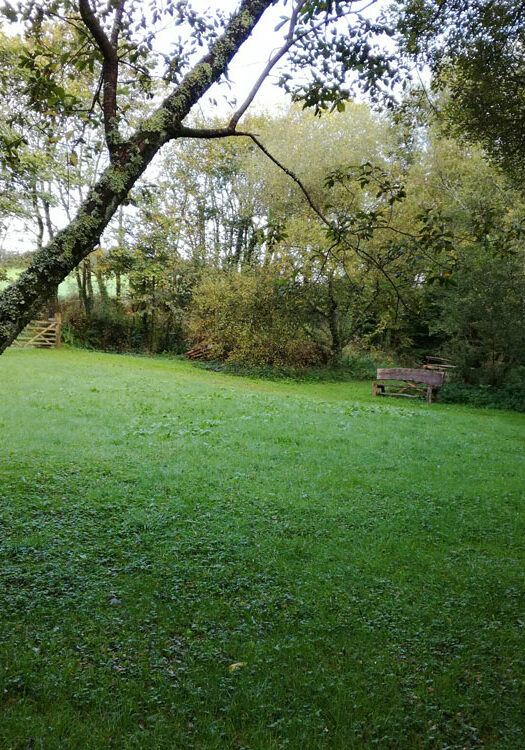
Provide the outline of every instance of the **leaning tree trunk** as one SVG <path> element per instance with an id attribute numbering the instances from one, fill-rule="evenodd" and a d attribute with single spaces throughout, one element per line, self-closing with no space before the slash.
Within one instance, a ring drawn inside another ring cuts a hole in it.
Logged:
<path id="1" fill-rule="evenodd" d="M 46 301 L 55 293 L 59 284 L 97 245 L 101 235 L 114 213 L 133 185 L 149 163 L 160 144 L 152 151 L 144 152 L 127 163 L 110 165 L 91 192 L 75 218 L 67 228 L 57 233 L 54 239 L 44 248 L 36 253 L 32 263 L 19 279 L 0 295 L 0 354 L 13 341 Z"/>
<path id="2" fill-rule="evenodd" d="M 226 71 L 231 60 L 273 0 L 243 0 L 238 12 L 231 19 L 224 32 L 212 45 L 208 54 L 190 71 L 167 99 L 143 124 L 130 140 L 120 146 L 113 156 L 113 161 L 90 192 L 73 221 L 36 254 L 29 268 L 0 295 L 0 354 L 5 350 L 43 305 L 56 291 L 59 284 L 99 244 L 100 236 L 119 207 L 160 148 L 170 140 L 185 135 L 182 121 L 209 88 Z"/>

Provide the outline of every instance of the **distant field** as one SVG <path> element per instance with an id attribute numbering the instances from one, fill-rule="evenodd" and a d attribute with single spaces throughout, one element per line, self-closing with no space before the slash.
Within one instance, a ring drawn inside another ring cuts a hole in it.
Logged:
<path id="1" fill-rule="evenodd" d="M 186 362 L 63 350 L 8 351 L 0 360 L 2 458 L 0 464 L 0 748 L 237 748 L 294 750 L 368 748 L 521 748 L 525 746 L 524 554 L 525 538 L 525 415 L 371 397 L 371 383 L 272 383 L 199 371 Z"/>
<path id="2" fill-rule="evenodd" d="M 75 277 L 73 276 L 68 276 L 64 282 L 59 285 L 58 292 L 59 299 L 65 299 L 74 296 L 78 296 L 78 289 Z M 7 268 L 8 279 L 12 280 L 16 279 L 23 270 L 19 268 Z M 114 296 L 116 292 L 116 284 L 114 279 L 110 279 L 105 282 L 110 296 Z M 7 286 L 8 282 L 0 282 L 0 291 Z M 98 292 L 95 279 L 93 279 L 93 283 L 94 293 Z M 123 288 L 126 289 L 127 285 L 125 279 L 123 282 Z"/>

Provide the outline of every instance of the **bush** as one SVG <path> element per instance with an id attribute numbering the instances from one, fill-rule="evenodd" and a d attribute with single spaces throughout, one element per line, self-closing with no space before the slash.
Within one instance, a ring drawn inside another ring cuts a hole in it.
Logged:
<path id="1" fill-rule="evenodd" d="M 445 383 L 440 392 L 440 401 L 446 403 L 467 404 L 478 407 L 512 410 L 519 412 L 525 412 L 525 379 L 521 382 L 509 382 L 501 386 L 474 386 L 456 382 Z"/>
<path id="2" fill-rule="evenodd" d="M 455 283 L 446 287 L 435 301 L 435 308 L 438 313 L 433 328 L 444 340 L 443 353 L 455 362 L 458 374 L 464 382 L 474 386 L 487 385 L 504 388 L 515 369 L 525 365 L 525 272 L 523 253 L 514 252 L 507 255 L 477 248 L 472 250 L 468 258 L 456 274 Z"/>
<path id="3" fill-rule="evenodd" d="M 62 304 L 61 309 L 63 317 L 63 339 L 65 343 L 84 348 L 118 352 L 152 352 L 152 328 L 150 319 L 146 325 L 143 316 L 133 313 L 126 306 L 113 304 L 103 306 L 97 298 L 91 313 L 88 317 L 78 301 L 70 300 Z M 155 333 L 155 351 L 180 353 L 186 350 L 186 343 L 180 322 L 167 319 L 156 323 Z"/>
<path id="4" fill-rule="evenodd" d="M 370 355 L 362 353 L 353 355 L 343 358 L 342 365 L 348 374 L 350 378 L 357 380 L 363 380 L 374 379 L 376 375 L 377 363 L 371 359 Z"/>
<path id="5" fill-rule="evenodd" d="M 101 310 L 96 304 L 91 316 L 87 317 L 79 303 L 70 299 L 61 306 L 63 318 L 63 338 L 66 343 L 76 346 L 92 349 L 97 349 L 122 352 L 130 349 L 131 328 L 129 319 L 123 314 L 116 311 Z"/>
<path id="6" fill-rule="evenodd" d="M 369 354 L 362 352 L 357 355 L 346 356 L 339 365 L 326 365 L 301 368 L 279 365 L 252 365 L 240 362 L 223 362 L 218 360 L 196 361 L 192 364 L 198 368 L 240 376 L 276 380 L 288 379 L 289 380 L 311 382 L 348 382 L 358 380 L 370 380 L 375 378 L 377 366 L 392 366 L 391 361 L 387 357 L 376 352 Z M 379 359 L 372 359 L 372 356 Z"/>
<path id="7" fill-rule="evenodd" d="M 195 288 L 190 315 L 190 336 L 194 342 L 210 346 L 210 359 L 252 366 L 264 366 L 306 368 L 326 362 L 326 354 L 322 347 L 308 339 L 303 329 L 301 311 L 280 278 L 269 271 L 260 270 L 256 272 L 231 273 L 206 278 Z"/>

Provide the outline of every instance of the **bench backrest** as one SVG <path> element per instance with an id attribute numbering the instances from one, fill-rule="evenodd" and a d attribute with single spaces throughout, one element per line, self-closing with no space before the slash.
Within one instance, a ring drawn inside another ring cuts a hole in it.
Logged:
<path id="1" fill-rule="evenodd" d="M 377 371 L 377 380 L 387 380 L 406 381 L 418 383 L 423 383 L 431 386 L 440 387 L 443 383 L 444 377 L 444 373 L 436 371 L 422 369 L 402 368 L 379 368 Z"/>

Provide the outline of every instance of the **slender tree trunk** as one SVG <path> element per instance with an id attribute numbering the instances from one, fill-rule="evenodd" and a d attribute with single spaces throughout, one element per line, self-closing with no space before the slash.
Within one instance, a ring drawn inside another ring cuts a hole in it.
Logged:
<path id="1" fill-rule="evenodd" d="M 50 240 L 54 239 L 55 233 L 54 227 L 51 220 L 50 207 L 49 201 L 44 199 L 43 202 L 44 211 L 46 227 L 49 239 Z M 50 297 L 51 306 L 53 307 L 53 313 L 60 311 L 60 306 L 58 296 L 58 285 Z"/>
<path id="2" fill-rule="evenodd" d="M 119 152 L 90 191 L 73 221 L 36 254 L 28 269 L 0 295 L 0 355 L 18 335 L 44 303 L 56 290 L 59 284 L 99 243 L 101 235 L 118 208 L 161 147 L 170 140 L 183 135 L 182 122 L 192 108 L 227 69 L 230 62 L 273 0 L 243 0 L 238 12 L 233 16 L 222 35 L 215 40 L 206 56 L 191 70 L 157 110 L 147 118 L 137 132 L 119 148 Z"/>
<path id="3" fill-rule="evenodd" d="M 244 224 L 242 219 L 238 219 L 237 223 L 236 232 L 236 238 L 234 255 L 233 259 L 234 265 L 236 270 L 238 270 L 240 265 L 243 254 L 244 228 Z"/>
<path id="4" fill-rule="evenodd" d="M 199 247 L 199 256 L 202 260 L 206 258 L 206 226 L 205 205 L 203 201 L 199 201 L 197 205 L 197 227 Z"/>
<path id="5" fill-rule="evenodd" d="M 46 222 L 46 226 L 48 234 L 50 240 L 54 238 L 55 233 L 53 225 L 51 219 L 50 210 L 50 206 L 49 201 L 45 200 L 44 199 L 43 203 Z"/>
<path id="6" fill-rule="evenodd" d="M 121 275 L 120 271 L 115 272 L 116 286 L 116 301 L 117 307 L 121 307 Z"/>
<path id="7" fill-rule="evenodd" d="M 44 228 L 44 223 L 39 211 L 38 200 L 37 195 L 35 190 L 32 196 L 32 201 L 33 207 L 35 214 L 38 228 L 36 242 L 37 250 L 41 250 L 43 246 Z"/>
<path id="8" fill-rule="evenodd" d="M 86 311 L 86 307 L 84 294 L 85 294 L 81 272 L 80 265 L 75 270 L 75 276 L 79 298 L 80 301 L 85 313 Z"/>
<path id="9" fill-rule="evenodd" d="M 91 260 L 88 255 L 84 261 L 85 277 L 85 282 L 86 294 L 88 302 L 89 308 L 88 314 L 90 315 L 92 311 L 94 301 L 94 297 L 92 281 L 92 269 Z"/>
<path id="10" fill-rule="evenodd" d="M 124 247 L 125 236 L 123 207 L 120 206 L 118 214 L 118 245 L 121 253 Z M 116 270 L 115 274 L 116 284 L 116 306 L 119 310 L 121 306 L 121 275 L 120 270 Z"/>
<path id="11" fill-rule="evenodd" d="M 339 305 L 333 295 L 333 282 L 331 277 L 328 283 L 328 287 L 330 298 L 329 306 L 328 323 L 332 340 L 331 347 L 331 360 L 333 364 L 339 364 L 342 358 L 343 342 L 341 329 Z"/>
<path id="12" fill-rule="evenodd" d="M 332 303 L 329 316 L 329 324 L 332 342 L 331 349 L 331 359 L 333 364 L 337 364 L 341 361 L 342 355 L 343 345 L 340 327 L 339 312 L 336 304 Z"/>

